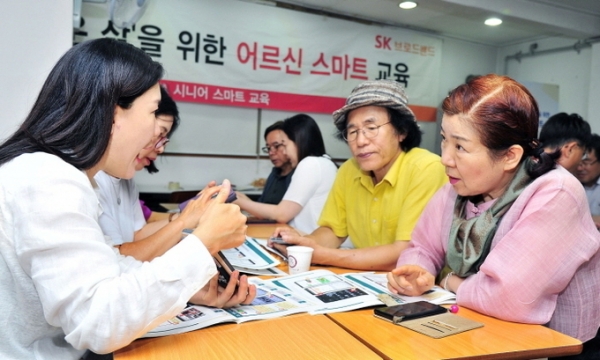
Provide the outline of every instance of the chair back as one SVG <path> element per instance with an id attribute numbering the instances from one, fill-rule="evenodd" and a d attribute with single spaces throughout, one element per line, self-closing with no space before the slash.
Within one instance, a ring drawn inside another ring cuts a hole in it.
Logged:
<path id="1" fill-rule="evenodd" d="M 184 190 L 180 191 L 175 191 L 171 193 L 170 198 L 170 203 L 181 203 L 192 198 L 197 195 L 200 190 L 189 190 L 183 191 Z"/>

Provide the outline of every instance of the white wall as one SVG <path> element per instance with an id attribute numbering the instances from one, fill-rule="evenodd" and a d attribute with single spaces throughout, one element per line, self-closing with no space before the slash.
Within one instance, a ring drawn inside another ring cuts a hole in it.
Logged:
<path id="1" fill-rule="evenodd" d="M 598 100 L 600 99 L 600 50 L 597 43 L 592 47 L 583 48 L 578 52 L 571 50 L 533 56 L 521 59 L 521 61 L 511 60 L 505 65 L 505 57 L 515 55 L 519 50 L 523 53 L 529 53 L 532 42 L 528 42 L 499 49 L 497 60 L 497 72 L 502 73 L 506 67 L 507 75 L 519 81 L 529 81 L 541 83 L 554 84 L 559 86 L 559 112 L 576 113 L 580 115 L 589 122 L 594 132 L 600 132 L 600 121 Z M 579 39 L 559 38 L 549 38 L 535 41 L 538 45 L 536 51 L 540 51 L 573 46 Z"/>
<path id="2" fill-rule="evenodd" d="M 589 81 L 589 88 L 587 96 L 588 100 L 588 110 L 586 118 L 590 123 L 593 132 L 600 134 L 600 43 L 594 43 L 591 50 L 591 55 Z"/>
<path id="3" fill-rule="evenodd" d="M 0 57 L 0 107 L 3 111 L 3 118 L 0 122 L 0 140 L 5 139 L 12 134 L 24 119 L 32 106 L 47 75 L 60 56 L 72 46 L 72 28 L 73 0 L 40 1 L 34 0 L 20 0 L 18 1 L 0 1 L 0 12 L 3 16 L 0 25 L 0 47 L 2 51 Z"/>
<path id="4" fill-rule="evenodd" d="M 442 50 L 442 61 L 440 85 L 438 95 L 440 107 L 443 100 L 452 89 L 465 82 L 468 75 L 482 75 L 495 72 L 497 51 L 495 47 L 472 43 L 454 39 L 444 39 Z M 440 109 L 438 109 L 438 118 L 436 124 L 430 124 L 424 129 L 425 134 L 422 146 L 440 155 L 440 143 L 441 139 L 439 126 L 442 114 Z"/>

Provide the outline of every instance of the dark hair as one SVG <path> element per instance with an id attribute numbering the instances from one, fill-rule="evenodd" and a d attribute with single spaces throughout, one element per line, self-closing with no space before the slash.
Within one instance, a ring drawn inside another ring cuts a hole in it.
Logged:
<path id="1" fill-rule="evenodd" d="M 173 124 L 168 134 L 169 138 L 173 134 L 180 124 L 179 111 L 175 102 L 171 97 L 165 87 L 161 86 L 160 88 L 161 92 L 161 100 L 155 113 L 156 116 L 164 115 L 173 116 Z"/>
<path id="2" fill-rule="evenodd" d="M 101 38 L 80 43 L 74 46 L 61 57 L 48 76 L 29 115 L 13 135 L 0 146 L 0 165 L 5 163 L 24 153 L 44 152 L 56 155 L 66 162 L 79 169 L 89 169 L 98 163 L 108 147 L 116 105 L 126 109 L 131 107 L 134 100 L 156 84 L 163 75 L 163 67 L 142 51 L 129 44 L 111 38 Z"/>
<path id="3" fill-rule="evenodd" d="M 535 178 L 547 172 L 555 167 L 555 160 L 561 154 L 557 153 L 548 154 L 543 152 L 537 138 L 537 133 L 539 121 L 539 112 L 537 102 L 528 90 L 522 85 L 509 77 L 491 74 L 475 77 L 465 84 L 459 86 L 450 92 L 443 102 L 442 109 L 445 115 L 459 115 L 461 119 L 471 122 L 479 135 L 482 143 L 488 150 L 491 156 L 496 158 L 503 155 L 512 145 L 520 145 L 524 151 L 523 162 L 527 156 L 533 156 L 538 159 L 528 171 L 529 175 Z"/>
<path id="4" fill-rule="evenodd" d="M 596 156 L 597 161 L 600 155 L 600 136 L 597 134 L 592 134 L 588 145 L 588 152 L 592 150 L 594 151 L 594 155 Z"/>
<path id="5" fill-rule="evenodd" d="M 544 147 L 556 148 L 560 148 L 566 143 L 572 141 L 576 141 L 578 145 L 584 148 L 587 148 L 591 135 L 591 129 L 589 123 L 584 120 L 581 116 L 575 113 L 569 115 L 565 112 L 561 112 L 550 117 L 543 125 L 539 137 L 540 141 Z"/>
<path id="6" fill-rule="evenodd" d="M 270 132 L 277 130 L 284 130 L 282 129 L 283 125 L 283 120 L 282 122 L 281 120 L 274 123 L 265 129 L 264 136 L 265 141 L 267 137 Z"/>
<path id="7" fill-rule="evenodd" d="M 290 140 L 295 143 L 298 151 L 298 162 L 308 156 L 321 156 L 325 155 L 325 147 L 321 132 L 315 120 L 311 117 L 305 114 L 299 114 L 284 120 L 281 128 Z"/>
<path id="8" fill-rule="evenodd" d="M 422 137 L 422 133 L 414 117 L 408 115 L 387 107 L 385 107 L 388 113 L 389 121 L 394 128 L 397 134 L 402 134 L 406 135 L 403 141 L 399 144 L 401 149 L 406 152 L 420 145 Z M 337 131 L 335 135 L 338 139 L 348 143 L 344 138 L 346 132 L 347 120 L 347 115 L 345 122 L 336 124 Z"/>
<path id="9" fill-rule="evenodd" d="M 167 137 L 171 137 L 180 124 L 179 112 L 176 104 L 174 100 L 173 100 L 164 86 L 160 86 L 161 100 L 155 113 L 156 116 L 164 115 L 173 116 L 173 123 Z M 154 161 L 150 161 L 150 164 L 145 167 L 145 168 L 150 174 L 158 172 L 159 170 L 156 166 Z"/>
<path id="10" fill-rule="evenodd" d="M 414 117 L 403 114 L 393 109 L 387 108 L 391 124 L 392 124 L 398 134 L 402 134 L 406 135 L 404 139 L 400 144 L 401 149 L 406 152 L 407 152 L 413 148 L 420 146 L 422 135 L 420 128 L 414 118 Z"/>

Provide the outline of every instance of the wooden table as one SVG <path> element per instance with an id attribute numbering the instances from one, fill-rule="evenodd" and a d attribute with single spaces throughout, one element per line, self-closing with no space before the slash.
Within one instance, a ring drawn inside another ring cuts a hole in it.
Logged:
<path id="1" fill-rule="evenodd" d="M 326 315 L 371 348 L 385 359 L 531 359 L 551 356 L 570 355 L 581 353 L 582 345 L 580 341 L 540 325 L 531 325 L 508 322 L 483 315 L 465 308 L 460 308 L 458 315 L 480 322 L 485 323 L 484 327 L 439 339 L 434 339 L 405 328 L 374 318 L 372 309 L 366 309 L 349 312 L 330 314 Z"/>
<path id="2" fill-rule="evenodd" d="M 218 325 L 182 334 L 146 339 L 137 340 L 128 346 L 114 353 L 114 360 L 140 359 L 149 360 L 246 359 L 381 359 L 378 355 L 324 315 L 298 314 L 280 318 L 254 321 L 241 324 L 232 324 Z"/>
<path id="3" fill-rule="evenodd" d="M 274 231 L 277 226 L 288 226 L 285 224 L 250 224 L 247 229 L 247 235 L 252 237 L 264 239 L 268 239 L 272 235 Z"/>
<path id="4" fill-rule="evenodd" d="M 323 315 L 300 314 L 276 319 L 261 320 L 240 324 L 228 324 L 215 326 L 187 333 L 158 338 L 137 340 L 125 348 L 115 352 L 114 360 L 133 359 L 175 359 L 179 360 L 204 358 L 225 359 L 282 359 L 368 359 L 372 358 L 397 359 L 526 359 L 578 354 L 583 346 L 580 341 L 540 325 L 519 324 L 496 319 L 461 307 L 458 315 L 484 323 L 484 327 L 440 339 L 435 339 L 375 318 L 370 309 Z M 268 238 L 277 225 L 269 224 L 253 224 L 248 227 L 247 235 L 259 238 Z M 336 273 L 346 273 L 352 270 L 333 268 L 326 268 Z M 287 271 L 287 266 L 282 264 L 282 270 Z"/>

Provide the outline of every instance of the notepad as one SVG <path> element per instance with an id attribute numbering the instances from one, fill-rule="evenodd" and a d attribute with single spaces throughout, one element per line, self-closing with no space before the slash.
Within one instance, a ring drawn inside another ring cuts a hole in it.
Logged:
<path id="1" fill-rule="evenodd" d="M 443 314 L 435 315 L 412 320 L 405 321 L 398 323 L 398 325 L 418 332 L 433 338 L 441 338 L 474 329 L 479 328 L 484 326 L 484 324 L 450 313 L 445 313 Z"/>

